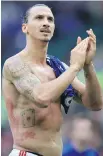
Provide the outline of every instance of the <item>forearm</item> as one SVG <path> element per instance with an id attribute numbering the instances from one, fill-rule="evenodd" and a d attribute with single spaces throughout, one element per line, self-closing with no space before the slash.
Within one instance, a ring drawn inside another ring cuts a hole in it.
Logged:
<path id="1" fill-rule="evenodd" d="M 47 100 L 47 102 L 52 101 L 54 101 L 58 99 L 65 90 L 72 82 L 76 76 L 76 75 L 78 72 L 79 71 L 76 66 L 72 66 L 68 69 L 56 79 L 52 81 L 48 82 L 44 84 L 41 84 L 38 86 L 37 87 L 34 91 L 35 96 L 36 95 L 39 95 L 38 98 L 41 99 L 41 100 L 44 104 Z"/>
<path id="2" fill-rule="evenodd" d="M 74 65 L 69 68 L 57 78 L 54 80 L 47 82 L 41 83 L 39 79 L 33 74 L 31 73 L 25 74 L 22 76 L 13 80 L 12 81 L 12 82 L 20 94 L 22 94 L 31 100 L 35 103 L 42 104 L 43 108 L 45 105 L 45 104 L 49 103 L 49 102 L 57 100 L 69 85 L 71 84 L 79 70 L 77 66 L 78 65 Z"/>
<path id="3" fill-rule="evenodd" d="M 86 84 L 86 90 L 83 96 L 83 98 L 85 105 L 86 105 L 93 110 L 98 110 L 102 108 L 103 101 L 102 100 L 102 95 L 101 88 L 96 75 L 94 68 L 92 63 L 88 65 L 85 65 L 84 68 L 84 72 Z"/>

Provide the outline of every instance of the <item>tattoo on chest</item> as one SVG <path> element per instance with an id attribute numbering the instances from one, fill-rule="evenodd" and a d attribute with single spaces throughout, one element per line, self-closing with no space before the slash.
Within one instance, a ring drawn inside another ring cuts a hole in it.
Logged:
<path id="1" fill-rule="evenodd" d="M 25 128 L 34 127 L 35 123 L 35 110 L 31 108 L 29 109 L 24 110 L 21 114 L 22 122 L 23 127 Z"/>

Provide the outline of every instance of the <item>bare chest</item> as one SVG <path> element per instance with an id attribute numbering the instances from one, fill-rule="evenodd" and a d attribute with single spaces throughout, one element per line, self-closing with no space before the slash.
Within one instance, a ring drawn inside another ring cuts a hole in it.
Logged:
<path id="1" fill-rule="evenodd" d="M 30 70 L 37 78 L 38 76 L 38 79 L 42 82 L 47 82 L 55 79 L 56 77 L 54 72 L 53 69 L 48 66 L 46 67 L 32 66 L 30 66 Z"/>
<path id="2" fill-rule="evenodd" d="M 60 104 L 59 100 L 53 103 L 49 103 L 46 108 L 40 108 L 37 103 L 34 102 L 34 103 L 28 98 L 27 97 L 22 95 L 20 93 L 16 101 L 16 105 L 15 112 L 14 112 L 12 107 L 12 112 L 9 113 L 13 115 L 14 115 L 13 121 L 12 121 L 15 125 L 15 119 L 18 119 L 18 124 L 25 128 L 25 127 L 27 128 L 36 126 L 40 126 L 45 129 L 45 128 L 49 129 L 53 128 L 54 129 L 59 129 L 59 128 L 61 121 L 61 111 Z M 16 67 L 12 66 L 11 70 L 15 80 L 20 79 L 21 81 L 22 75 L 24 80 L 28 82 L 32 82 L 31 85 L 32 86 L 34 82 L 35 84 L 34 78 L 35 80 L 35 76 L 39 79 L 41 83 L 51 81 L 55 79 L 55 74 L 53 70 L 50 66 L 46 65 L 45 67 L 43 66 L 39 66 L 32 64 L 27 63 L 23 64 L 21 63 L 23 62 L 20 62 L 18 63 L 19 67 L 15 66 Z M 28 79 L 29 77 L 29 81 Z M 12 117 L 11 118 L 12 120 Z"/>
<path id="3" fill-rule="evenodd" d="M 40 127 L 41 129 L 50 130 L 50 129 L 55 131 L 59 131 L 60 129 L 60 128 L 62 121 L 62 117 L 61 108 L 59 100 L 58 101 L 54 103 L 51 103 L 47 106 L 49 107 L 44 108 L 40 108 L 35 105 L 35 103 L 33 103 L 25 98 L 26 97 L 20 96 L 19 101 L 18 99 L 17 109 L 16 107 L 15 112 L 13 111 L 11 112 L 12 116 L 15 116 L 11 118 L 13 119 L 11 120 L 16 120 L 11 123 L 17 124 L 16 123 L 15 121 L 17 120 L 18 121 L 18 125 L 21 125 L 22 128 L 28 128 L 33 127 L 37 126 L 35 127 Z"/>
<path id="4" fill-rule="evenodd" d="M 19 78 L 26 75 L 26 76 L 30 74 L 34 75 L 33 74 L 42 82 L 47 82 L 52 80 L 56 78 L 54 71 L 49 65 L 42 66 L 34 64 L 30 62 L 26 61 L 23 62 L 21 59 L 17 59 L 17 61 L 13 60 L 15 61 L 13 66 L 11 63 L 9 66 L 11 72 L 14 79 Z"/>

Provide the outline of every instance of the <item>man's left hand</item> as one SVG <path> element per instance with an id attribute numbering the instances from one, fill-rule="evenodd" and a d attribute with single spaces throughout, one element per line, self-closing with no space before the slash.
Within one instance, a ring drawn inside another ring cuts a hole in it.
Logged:
<path id="1" fill-rule="evenodd" d="M 96 49 L 96 37 L 92 29 L 85 31 L 87 32 L 89 36 L 89 40 L 88 47 L 86 53 L 87 53 L 86 57 L 85 64 L 90 64 L 93 59 L 94 55 L 95 57 Z M 81 37 L 78 37 L 77 42 L 78 45 L 81 41 L 82 40 Z"/>

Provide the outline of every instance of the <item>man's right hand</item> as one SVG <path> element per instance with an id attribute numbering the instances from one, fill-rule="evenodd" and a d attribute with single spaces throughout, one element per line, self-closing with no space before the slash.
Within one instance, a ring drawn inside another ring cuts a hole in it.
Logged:
<path id="1" fill-rule="evenodd" d="M 81 70 L 83 67 L 85 62 L 86 56 L 86 51 L 88 46 L 89 38 L 88 36 L 87 38 L 81 41 L 71 52 L 70 62 L 70 66 L 76 66 L 78 70 Z"/>

